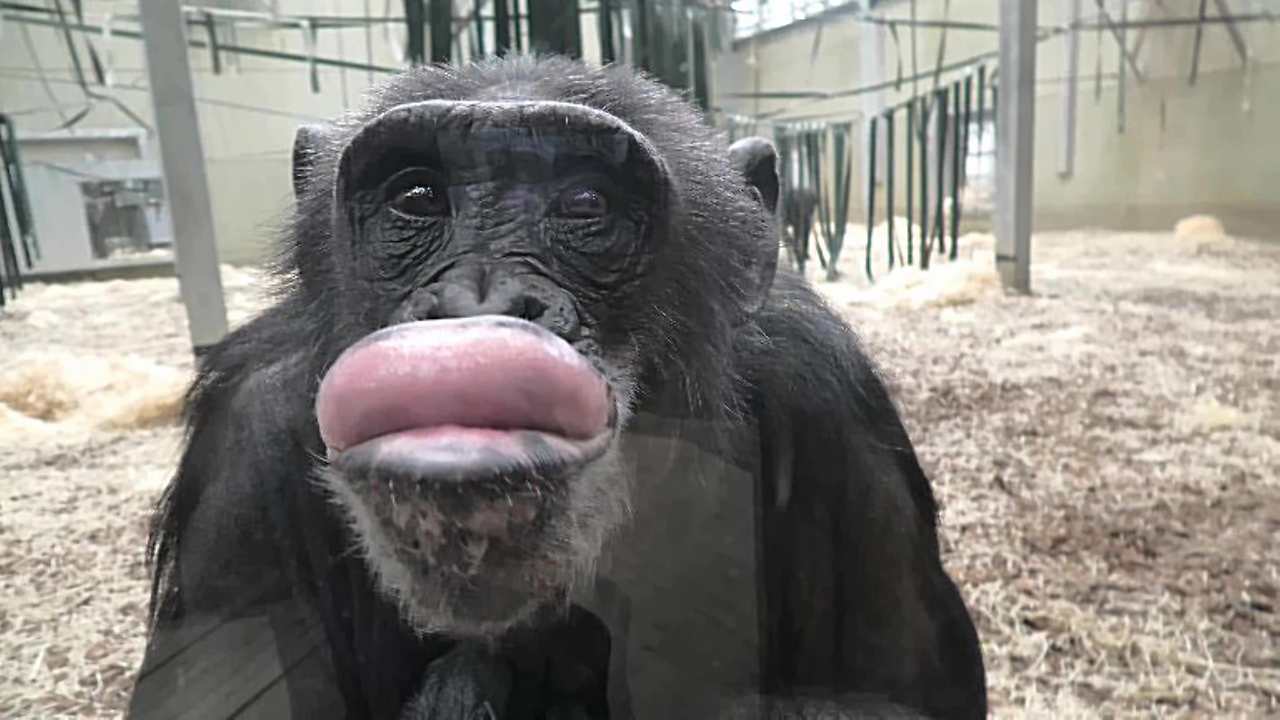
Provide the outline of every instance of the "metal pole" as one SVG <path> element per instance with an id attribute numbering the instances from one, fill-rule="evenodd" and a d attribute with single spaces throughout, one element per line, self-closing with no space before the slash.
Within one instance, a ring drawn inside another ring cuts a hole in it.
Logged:
<path id="1" fill-rule="evenodd" d="M 959 191 L 961 186 L 961 175 L 962 149 L 961 144 L 963 127 L 961 123 L 962 117 L 962 81 L 955 81 L 953 89 L 953 110 L 951 126 L 952 159 L 951 168 L 951 245 L 949 249 L 949 260 L 955 260 L 958 256 L 958 235 L 960 215 Z"/>
<path id="2" fill-rule="evenodd" d="M 223 339 L 228 329 L 205 164 L 193 92 L 181 5 L 170 0 L 140 0 L 140 12 L 151 93 L 162 162 L 165 190 L 172 220 L 176 264 L 181 296 L 187 312 L 193 349 L 198 359 L 206 349 Z"/>
<path id="3" fill-rule="evenodd" d="M 914 142 L 916 107 L 914 99 L 906 102 L 906 117 L 904 133 L 905 144 L 905 185 L 904 189 L 905 199 L 905 217 L 907 221 L 906 232 L 906 265 L 912 265 L 914 256 L 913 235 L 914 212 L 913 207 L 914 183 Z"/>
<path id="4" fill-rule="evenodd" d="M 985 113 L 987 89 L 987 69 L 985 64 L 978 66 L 977 85 L 976 91 L 977 95 L 977 136 L 979 147 L 981 147 L 985 129 Z"/>
<path id="5" fill-rule="evenodd" d="M 948 129 L 949 95 L 949 88 L 943 87 L 936 91 L 935 105 L 937 125 L 936 131 L 936 170 L 937 170 L 935 199 L 934 231 L 931 236 L 930 251 L 923 259 L 922 268 L 927 269 L 934 244 L 932 238 L 936 237 L 937 251 L 941 254 L 946 253 L 946 227 L 944 221 L 945 184 L 947 161 L 946 145 Z"/>
<path id="6" fill-rule="evenodd" d="M 616 59 L 614 44 L 614 36 L 613 23 L 614 17 L 613 0 L 599 0 L 599 12 L 597 20 L 600 39 L 601 60 L 602 64 L 612 64 Z"/>
<path id="7" fill-rule="evenodd" d="M 1067 79 L 1062 98 L 1062 142 L 1058 168 L 1058 175 L 1063 178 L 1069 178 L 1073 175 L 1076 138 L 1078 72 L 1080 41 L 1080 30 L 1074 26 L 1080 21 L 1081 7 L 1081 0 L 1065 0 L 1068 23 L 1071 27 L 1067 39 L 1066 55 Z"/>
<path id="8" fill-rule="evenodd" d="M 885 123 L 886 205 L 888 260 L 888 265 L 891 270 L 895 265 L 894 248 L 894 226 L 895 222 L 894 205 L 895 183 L 895 127 L 894 108 L 888 108 L 885 113 L 884 119 Z"/>
<path id="9" fill-rule="evenodd" d="M 869 119 L 868 142 L 868 168 L 867 217 L 867 240 L 865 262 L 865 271 L 869 281 L 874 282 L 872 267 L 873 233 L 875 214 L 874 206 L 875 198 L 877 127 L 877 118 L 873 116 Z"/>
<path id="10" fill-rule="evenodd" d="M 919 257 L 922 268 L 927 268 L 927 246 L 929 234 L 928 215 L 928 129 L 929 107 L 926 97 L 919 98 L 920 108 L 917 139 L 919 143 L 920 194 Z"/>
<path id="11" fill-rule="evenodd" d="M 996 265 L 1004 287 L 1024 294 L 1030 292 L 1030 263 L 1033 202 L 1033 173 L 1037 3 L 1018 0 L 1000 0 L 1000 26 L 999 55 L 1001 96 L 995 107 L 997 122 L 996 135 Z"/>

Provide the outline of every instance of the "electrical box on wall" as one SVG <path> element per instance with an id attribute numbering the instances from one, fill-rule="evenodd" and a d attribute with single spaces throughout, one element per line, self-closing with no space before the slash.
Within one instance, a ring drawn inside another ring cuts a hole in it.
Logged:
<path id="1" fill-rule="evenodd" d="M 158 156 L 145 131 L 130 129 L 78 130 L 19 135 L 23 170 L 37 235 L 41 238 L 41 256 L 23 274 L 30 277 L 145 267 L 173 266 L 172 231 Z"/>

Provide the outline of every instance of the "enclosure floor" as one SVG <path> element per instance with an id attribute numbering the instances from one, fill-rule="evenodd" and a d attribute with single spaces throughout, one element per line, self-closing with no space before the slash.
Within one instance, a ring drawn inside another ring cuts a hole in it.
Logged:
<path id="1" fill-rule="evenodd" d="M 944 560 L 972 608 L 984 643 L 994 716 L 1073 717 L 1179 715 L 1254 717 L 1280 712 L 1280 276 L 1280 245 L 1239 241 L 1188 242 L 1166 234 L 1118 234 L 1097 232 L 1037 236 L 1031 297 L 1005 297 L 995 290 L 915 305 L 889 302 L 853 282 L 820 285 L 860 331 L 893 387 L 940 499 Z M 143 555 L 147 514 L 175 463 L 181 432 L 172 427 L 113 432 L 74 422 L 40 423 L 0 411 L 0 717 L 115 716 L 122 707 L 142 648 L 147 592 Z M 84 356 L 134 354 L 189 371 L 184 317 L 173 279 L 30 288 L 0 316 L 0 373 L 26 353 L 65 350 Z M 255 274 L 237 270 L 225 276 L 235 323 L 262 303 Z M 966 236 L 963 254 L 988 258 L 990 237 Z"/>

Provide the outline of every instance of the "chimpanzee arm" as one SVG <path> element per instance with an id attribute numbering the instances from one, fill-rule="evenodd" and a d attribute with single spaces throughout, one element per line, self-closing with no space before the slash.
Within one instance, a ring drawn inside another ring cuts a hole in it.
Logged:
<path id="1" fill-rule="evenodd" d="M 152 631 L 131 704 L 131 717 L 227 717 L 253 706 L 259 710 L 291 708 L 294 717 L 314 716 L 285 695 L 290 688 L 298 696 L 333 708 L 335 684 L 321 654 L 324 632 L 310 604 L 299 602 L 296 548 L 297 494 L 306 491 L 289 483 L 305 484 L 310 460 L 297 433 L 299 414 L 307 412 L 306 373 L 298 356 L 288 351 L 298 324 L 288 322 L 287 306 L 269 311 L 211 350 L 190 392 L 186 410 L 188 434 L 177 472 L 164 495 L 153 524 L 150 547 L 155 573 L 152 592 Z M 314 687 L 300 694 L 301 683 Z"/>
<path id="2" fill-rule="evenodd" d="M 749 368 L 762 446 L 762 481 L 758 490 L 760 541 L 763 692 L 770 697 L 808 690 L 825 697 L 864 692 L 945 717 L 984 717 L 986 711 L 985 688 L 979 643 L 959 593 L 940 565 L 934 497 L 889 393 L 847 326 L 796 275 L 779 273 L 771 302 L 757 316 L 768 342 L 753 349 Z"/>

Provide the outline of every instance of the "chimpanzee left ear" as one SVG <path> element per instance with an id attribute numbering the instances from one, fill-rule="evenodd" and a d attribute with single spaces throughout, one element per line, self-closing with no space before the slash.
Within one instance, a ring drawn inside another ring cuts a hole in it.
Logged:
<path id="1" fill-rule="evenodd" d="M 735 171 L 745 180 L 747 187 L 753 191 L 770 215 L 776 214 L 780 192 L 780 183 L 777 170 L 777 155 L 774 145 L 768 140 L 757 136 L 736 141 L 729 149 L 731 163 Z M 755 280 L 755 287 L 750 289 L 748 310 L 753 313 L 764 304 L 773 282 L 777 267 L 781 237 L 775 233 L 764 239 L 751 259 Z"/>
<path id="2" fill-rule="evenodd" d="M 759 193 L 762 203 L 771 214 L 776 212 L 780 193 L 777 169 L 777 154 L 774 146 L 769 140 L 758 137 L 750 137 L 735 142 L 729 149 L 731 163 L 736 171 L 745 179 L 749 187 L 753 188 Z"/>

